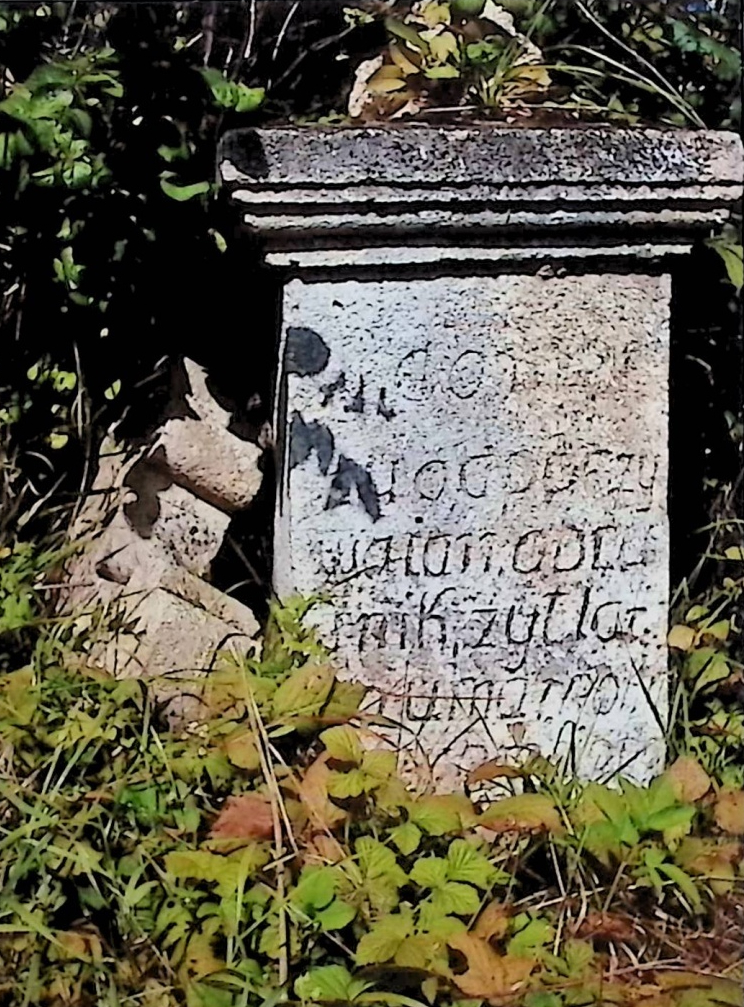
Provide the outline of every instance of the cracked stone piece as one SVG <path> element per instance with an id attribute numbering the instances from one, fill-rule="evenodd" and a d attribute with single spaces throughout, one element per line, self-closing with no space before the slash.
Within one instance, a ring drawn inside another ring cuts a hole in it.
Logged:
<path id="1" fill-rule="evenodd" d="M 127 517 L 128 508 L 138 513 L 138 496 L 125 486 L 103 499 L 118 503 L 112 513 L 105 514 L 94 497 L 92 505 L 84 508 L 83 520 L 78 523 L 80 551 L 68 565 L 68 578 L 65 590 L 66 608 L 75 610 L 100 601 L 107 602 L 113 599 L 122 585 L 128 585 L 134 576 L 140 587 L 154 588 L 162 583 L 173 568 L 200 577 L 207 576 L 212 562 L 220 548 L 230 521 L 229 516 L 174 483 L 148 495 L 149 504 L 154 504 L 155 519 L 140 534 Z M 106 526 L 95 531 L 94 518 L 107 521 Z M 140 500 L 146 492 L 145 482 L 139 480 Z"/>
<path id="2" fill-rule="evenodd" d="M 230 413 L 222 408 L 211 395 L 207 387 L 205 370 L 187 359 L 185 363 L 191 389 L 187 396 L 188 404 L 199 418 L 186 417 L 169 419 L 164 425 L 154 447 L 154 456 L 161 448 L 165 455 L 164 464 L 174 481 L 214 506 L 229 512 L 240 510 L 248 506 L 260 488 L 262 476 L 258 463 L 263 451 L 257 445 L 241 439 L 229 431 Z"/>
<path id="3" fill-rule="evenodd" d="M 225 607 L 225 619 L 161 586 L 157 588 L 120 595 L 117 604 L 117 614 L 121 627 L 118 632 L 92 647 L 90 659 L 118 677 L 137 677 L 151 682 L 155 694 L 159 700 L 168 702 L 168 717 L 174 728 L 199 716 L 200 681 L 214 664 L 218 652 L 226 650 L 238 654 L 253 651 L 258 626 L 250 611 L 236 603 L 234 608 Z"/>
<path id="4" fill-rule="evenodd" d="M 107 552 L 98 565 L 100 575 L 122 584 L 127 583 L 138 568 L 144 570 L 150 587 L 156 585 L 169 567 L 178 566 L 200 577 L 208 576 L 212 562 L 220 548 L 230 521 L 229 516 L 174 483 L 156 494 L 157 518 L 147 529 L 148 534 L 144 535 L 130 523 L 125 502 L 124 509 L 116 514 L 103 545 Z"/>

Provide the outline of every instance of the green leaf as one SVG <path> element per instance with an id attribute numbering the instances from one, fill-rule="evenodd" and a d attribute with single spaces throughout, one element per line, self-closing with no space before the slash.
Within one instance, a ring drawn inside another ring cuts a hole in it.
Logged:
<path id="1" fill-rule="evenodd" d="M 419 828 L 411 822 L 407 822 L 395 827 L 390 830 L 390 836 L 393 842 L 402 853 L 407 856 L 414 852 L 418 847 L 420 843 L 422 834 Z"/>
<path id="2" fill-rule="evenodd" d="M 366 687 L 362 683 L 342 681 L 337 680 L 334 684 L 330 697 L 324 709 L 324 716 L 330 719 L 351 717 L 358 713 L 367 691 Z"/>
<path id="3" fill-rule="evenodd" d="M 676 829 L 681 826 L 690 826 L 697 812 L 694 804 L 668 808 L 651 814 L 644 824 L 645 830 L 663 832 L 670 829 Z"/>
<path id="4" fill-rule="evenodd" d="M 191 199 L 197 196 L 203 195 L 209 192 L 211 188 L 211 183 L 207 181 L 199 182 L 188 185 L 178 186 L 169 181 L 165 177 L 161 177 L 160 184 L 162 191 L 171 198 L 179 202 L 183 202 Z"/>
<path id="5" fill-rule="evenodd" d="M 473 844 L 464 839 L 455 839 L 450 845 L 447 854 L 447 875 L 450 881 L 467 882 L 483 889 L 489 888 L 494 878 L 495 870 L 485 855 L 475 848 Z"/>
<path id="6" fill-rule="evenodd" d="M 237 99 L 235 103 L 235 111 L 239 113 L 246 113 L 251 112 L 258 108 L 263 102 L 265 98 L 265 89 L 260 87 L 254 88 L 250 88 L 240 82 L 237 86 Z"/>
<path id="7" fill-rule="evenodd" d="M 694 912 L 701 913 L 703 909 L 703 904 L 702 899 L 695 883 L 691 877 L 679 867 L 673 864 L 667 863 L 663 863 L 658 868 L 659 872 L 667 876 L 680 890 L 687 900 Z"/>
<path id="8" fill-rule="evenodd" d="M 526 995 L 523 1002 L 525 1007 L 563 1007 L 563 1002 L 561 998 L 557 993 L 544 991 L 534 991 Z"/>
<path id="9" fill-rule="evenodd" d="M 591 944 L 581 939 L 569 939 L 563 943 L 562 953 L 567 967 L 569 977 L 577 976 L 582 976 L 593 962 L 595 957 L 595 953 Z"/>
<path id="10" fill-rule="evenodd" d="M 370 837 L 360 837 L 355 844 L 355 850 L 360 868 L 365 878 L 373 879 L 382 877 L 390 880 L 399 887 L 405 884 L 408 879 L 404 871 L 399 867 L 394 852 L 377 840 Z"/>
<path id="11" fill-rule="evenodd" d="M 731 672 L 730 667 L 723 653 L 710 647 L 703 647 L 692 650 L 685 661 L 684 671 L 686 679 L 693 681 L 693 695 L 724 679 L 728 678 Z"/>
<path id="12" fill-rule="evenodd" d="M 397 756 L 395 752 L 379 750 L 368 750 L 363 753 L 362 760 L 362 768 L 365 774 L 373 780 L 382 783 L 390 779 L 395 773 L 397 769 Z"/>
<path id="13" fill-rule="evenodd" d="M 66 446 L 69 440 L 69 435 L 65 433 L 53 432 L 49 435 L 48 441 L 52 450 L 58 450 Z"/>
<path id="14" fill-rule="evenodd" d="M 165 867 L 174 879 L 188 879 L 216 883 L 218 893 L 223 896 L 233 896 L 241 882 L 254 874 L 270 860 L 270 854 L 267 845 L 252 844 L 228 856 L 221 856 L 205 850 L 188 850 L 171 852 L 165 856 Z"/>
<path id="15" fill-rule="evenodd" d="M 435 889 L 431 896 L 432 905 L 437 912 L 445 916 L 450 915 L 473 915 L 478 912 L 481 906 L 481 899 L 476 889 L 469 885 L 449 881 Z"/>
<path id="16" fill-rule="evenodd" d="M 410 914 L 388 914 L 383 919 L 372 925 L 368 933 L 364 934 L 358 944 L 355 956 L 355 960 L 358 965 L 367 965 L 383 963 L 392 959 L 395 955 L 404 939 L 413 933 L 413 926 Z"/>
<path id="17" fill-rule="evenodd" d="M 438 836 L 461 830 L 461 821 L 459 813 L 453 805 L 437 798 L 422 798 L 412 803 L 409 807 L 409 820 L 423 831 L 429 835 Z"/>
<path id="18" fill-rule="evenodd" d="M 538 918 L 534 918 L 508 941 L 507 952 L 519 956 L 531 957 L 534 951 L 552 942 L 555 937 L 555 928 L 545 920 Z"/>
<path id="19" fill-rule="evenodd" d="M 447 882 L 448 870 L 447 861 L 442 858 L 432 856 L 417 860 L 410 872 L 410 880 L 424 888 L 437 888 L 442 886 Z"/>
<path id="20" fill-rule="evenodd" d="M 349 725 L 339 725 L 328 729 L 321 733 L 320 738 L 332 759 L 342 762 L 358 765 L 362 760 L 363 751 L 359 737 L 358 731 Z"/>
<path id="21" fill-rule="evenodd" d="M 456 917 L 443 914 L 439 908 L 428 901 L 421 904 L 418 920 L 418 930 L 432 935 L 438 938 L 445 939 L 456 934 L 466 932 L 466 927 L 462 920 Z"/>
<path id="22" fill-rule="evenodd" d="M 341 900 L 336 899 L 326 908 L 316 913 L 315 918 L 324 932 L 343 929 L 356 917 L 356 908 Z"/>
<path id="23" fill-rule="evenodd" d="M 337 876 L 336 872 L 330 866 L 310 866 L 303 869 L 297 884 L 291 895 L 290 900 L 293 904 L 305 910 L 322 909 L 330 904 L 333 900 L 336 892 Z"/>
<path id="24" fill-rule="evenodd" d="M 338 799 L 343 799 L 357 797 L 366 791 L 368 780 L 363 770 L 356 768 L 345 772 L 333 771 L 329 772 L 327 785 L 328 795 Z"/>
<path id="25" fill-rule="evenodd" d="M 294 990 L 297 996 L 305 1003 L 324 1002 L 350 1002 L 356 999 L 370 985 L 362 980 L 355 979 L 343 965 L 329 965 L 311 969 L 295 981 Z"/>
<path id="26" fill-rule="evenodd" d="M 121 389 L 121 379 L 116 379 L 104 392 L 104 396 L 107 400 L 111 401 L 117 397 Z"/>
<path id="27" fill-rule="evenodd" d="M 443 64 L 445 65 L 431 67 L 425 70 L 424 75 L 430 79 L 450 79 L 459 78 L 460 72 L 458 68 L 450 64 Z"/>
<path id="28" fill-rule="evenodd" d="M 326 665 L 320 665 L 309 663 L 294 671 L 290 675 L 277 689 L 273 698 L 273 713 L 276 718 L 282 718 L 317 715 L 328 697 L 334 683 L 335 675 L 332 669 Z"/>

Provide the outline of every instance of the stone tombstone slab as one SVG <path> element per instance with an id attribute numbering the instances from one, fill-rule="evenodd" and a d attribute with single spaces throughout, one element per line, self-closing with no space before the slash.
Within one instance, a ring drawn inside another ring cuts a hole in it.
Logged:
<path id="1" fill-rule="evenodd" d="M 371 686 L 371 709 L 400 724 L 397 740 L 442 781 L 454 782 L 484 760 L 535 751 L 566 757 L 582 775 L 604 777 L 618 770 L 642 780 L 661 766 L 668 690 L 666 644 L 669 555 L 667 508 L 668 385 L 671 287 L 675 256 L 686 253 L 694 237 L 725 221 L 740 189 L 741 149 L 733 135 L 591 130 L 408 129 L 324 131 L 271 130 L 237 135 L 224 147 L 222 174 L 248 208 L 245 221 L 267 241 L 269 262 L 285 270 L 277 420 L 281 471 L 275 530 L 275 585 L 279 595 L 323 593 L 330 599 L 315 611 L 320 631 L 348 673 Z"/>

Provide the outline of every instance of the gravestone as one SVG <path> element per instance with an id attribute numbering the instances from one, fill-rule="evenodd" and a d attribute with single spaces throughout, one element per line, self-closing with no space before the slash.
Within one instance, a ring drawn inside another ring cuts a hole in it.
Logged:
<path id="1" fill-rule="evenodd" d="M 531 750 L 566 757 L 580 774 L 602 778 L 618 770 L 642 780 L 661 765 L 668 690 L 666 636 L 669 589 L 668 476 L 668 388 L 671 288 L 675 259 L 727 218 L 740 192 L 741 150 L 734 134 L 585 129 L 439 128 L 411 126 L 392 129 L 279 129 L 231 134 L 222 149 L 222 174 L 285 280 L 276 413 L 280 472 L 275 531 L 275 584 L 278 595 L 324 593 L 316 624 L 347 673 L 370 685 L 371 709 L 400 724 L 398 742 L 448 783 L 488 758 L 517 756 Z"/>

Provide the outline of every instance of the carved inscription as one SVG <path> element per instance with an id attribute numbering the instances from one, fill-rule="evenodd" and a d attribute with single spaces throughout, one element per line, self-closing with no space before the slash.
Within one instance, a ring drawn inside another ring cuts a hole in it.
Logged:
<path id="1" fill-rule="evenodd" d="M 591 775 L 635 763 L 639 779 L 657 767 L 661 735 L 647 696 L 664 706 L 668 541 L 666 517 L 666 404 L 668 282 L 666 277 L 588 276 L 546 281 L 538 277 L 505 276 L 404 282 L 289 284 L 285 315 L 292 332 L 320 333 L 327 351 L 322 374 L 295 368 L 286 379 L 292 443 L 282 491 L 276 563 L 280 593 L 328 591 L 334 602 L 317 610 L 318 629 L 348 672 L 369 684 L 371 708 L 402 724 L 398 743 L 430 761 L 437 776 L 450 780 L 498 752 L 570 753 L 580 771 Z"/>

